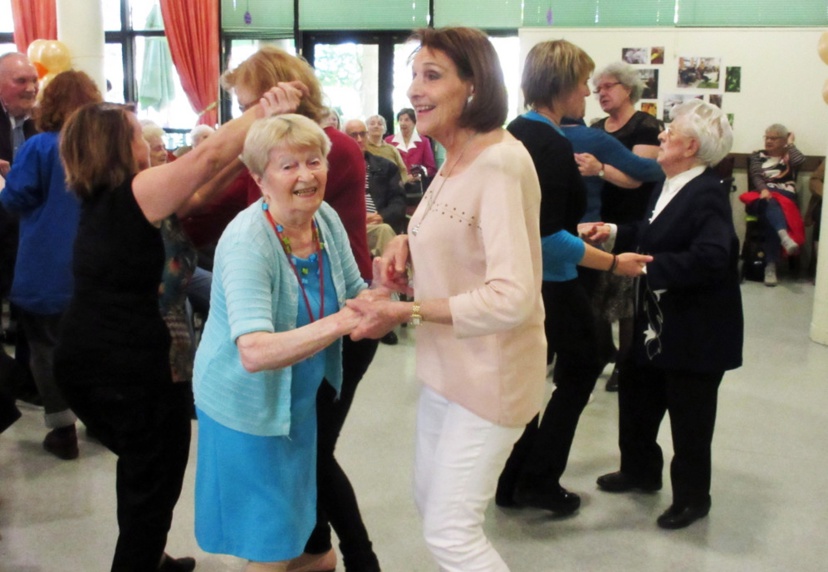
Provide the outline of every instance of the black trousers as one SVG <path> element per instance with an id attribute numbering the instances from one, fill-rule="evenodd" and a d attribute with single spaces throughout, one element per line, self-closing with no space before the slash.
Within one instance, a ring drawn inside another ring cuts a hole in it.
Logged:
<path id="1" fill-rule="evenodd" d="M 337 441 L 354 398 L 357 387 L 374 357 L 378 346 L 378 340 L 362 340 L 354 343 L 347 335 L 343 340 L 343 381 L 340 397 L 336 400 L 336 392 L 327 382 L 322 384 L 317 395 L 318 438 L 317 471 L 318 504 L 317 511 L 317 524 L 305 548 L 306 553 L 322 554 L 331 548 L 331 525 L 338 536 L 345 566 L 349 570 L 379 570 L 369 537 L 361 516 L 353 488 L 347 476 L 337 461 L 334 454 Z"/>
<path id="2" fill-rule="evenodd" d="M 580 416 L 603 368 L 603 362 L 599 353 L 597 333 L 590 302 L 591 273 L 584 273 L 576 279 L 564 282 L 543 282 L 542 294 L 546 312 L 545 328 L 548 345 L 548 362 L 556 358 L 553 376 L 556 385 L 539 425 L 537 417 L 528 424 L 522 436 L 515 445 L 502 474 L 499 490 L 504 487 L 513 489 L 519 478 L 531 486 L 557 485 L 565 469 Z"/>
<path id="3" fill-rule="evenodd" d="M 661 482 L 664 455 L 657 441 L 658 430 L 665 413 L 669 412 L 674 452 L 670 473 L 673 492 L 673 504 L 680 506 L 710 502 L 711 466 L 711 447 L 717 408 L 717 394 L 724 372 L 704 373 L 681 371 L 671 371 L 636 364 L 629 360 L 623 364 L 619 379 L 619 443 L 621 454 L 621 471 L 634 477 L 651 482 Z"/>
<path id="4" fill-rule="evenodd" d="M 117 511 L 119 534 L 111 569 L 115 572 L 147 572 L 156 570 L 163 556 L 174 508 L 180 494 L 188 459 L 191 430 L 189 395 L 185 384 L 167 383 L 149 386 L 98 386 L 60 385 L 65 397 L 75 413 L 105 446 L 118 456 L 116 476 Z"/>

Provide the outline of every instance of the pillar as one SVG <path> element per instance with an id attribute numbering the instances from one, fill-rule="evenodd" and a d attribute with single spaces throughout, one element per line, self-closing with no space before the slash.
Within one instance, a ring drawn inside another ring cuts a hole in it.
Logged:
<path id="1" fill-rule="evenodd" d="M 104 48 L 105 42 L 103 18 L 101 0 L 56 0 L 58 39 L 68 47 L 72 56 L 72 67 L 77 70 L 84 71 L 95 81 L 102 93 L 106 94 L 106 83 L 104 67 Z"/>

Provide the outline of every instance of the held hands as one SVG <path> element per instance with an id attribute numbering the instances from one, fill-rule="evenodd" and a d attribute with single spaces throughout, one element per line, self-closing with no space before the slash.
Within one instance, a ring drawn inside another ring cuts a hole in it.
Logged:
<path id="1" fill-rule="evenodd" d="M 609 239 L 611 232 L 611 228 L 609 225 L 602 222 L 590 222 L 588 223 L 580 223 L 578 226 L 578 233 L 581 238 L 592 245 L 599 245 L 604 243 Z"/>
<path id="2" fill-rule="evenodd" d="M 5 177 L 8 173 L 10 170 L 10 162 L 4 160 L 0 160 L 0 176 L 1 176 Z"/>
<path id="3" fill-rule="evenodd" d="M 264 93 L 260 101 L 262 112 L 261 117 L 266 117 L 295 112 L 298 108 L 302 98 L 309 95 L 309 91 L 306 85 L 299 81 L 293 81 L 289 82 L 281 82 Z"/>
<path id="4" fill-rule="evenodd" d="M 374 275 L 374 283 L 407 295 L 413 295 L 413 290 L 409 285 L 408 268 L 409 258 L 408 235 L 399 235 L 388 243 L 381 258 L 375 258 Z"/>
<path id="5" fill-rule="evenodd" d="M 771 192 L 766 188 L 760 191 L 760 199 L 769 200 L 772 196 Z"/>
<path id="6" fill-rule="evenodd" d="M 378 213 L 368 213 L 366 216 L 366 224 L 374 224 L 378 225 L 383 223 L 383 217 Z"/>
<path id="7" fill-rule="evenodd" d="M 579 171 L 582 176 L 597 176 L 603 166 L 601 162 L 596 157 L 589 153 L 575 153 L 574 155 Z"/>

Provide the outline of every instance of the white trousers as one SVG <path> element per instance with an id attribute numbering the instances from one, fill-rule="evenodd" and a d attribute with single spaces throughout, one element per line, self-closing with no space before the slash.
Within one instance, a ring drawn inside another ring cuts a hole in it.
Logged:
<path id="1" fill-rule="evenodd" d="M 503 427 L 485 420 L 427 388 L 422 389 L 418 406 L 414 478 L 415 500 L 423 520 L 424 539 L 442 572 L 509 572 L 508 567 L 486 537 L 483 530 L 484 511 L 495 493 L 498 477 L 513 446 L 524 429 Z"/>

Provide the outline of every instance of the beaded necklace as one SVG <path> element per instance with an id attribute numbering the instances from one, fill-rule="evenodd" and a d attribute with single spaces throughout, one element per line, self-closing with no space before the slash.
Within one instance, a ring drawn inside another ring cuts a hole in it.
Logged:
<path id="1" fill-rule="evenodd" d="M 289 238 L 283 234 L 284 229 L 283 226 L 276 223 L 267 209 L 266 204 L 263 204 L 263 210 L 268 220 L 272 226 L 287 257 L 290 265 L 296 277 L 305 303 L 309 318 L 311 323 L 315 321 L 302 277 L 296 264 Z M 324 245 L 320 240 L 317 226 L 315 220 L 312 220 L 313 241 L 316 246 L 316 251 L 310 256 L 317 256 L 318 265 L 320 300 L 319 319 L 324 316 L 324 273 L 323 254 Z M 308 274 L 308 269 L 303 267 L 302 274 Z"/>

